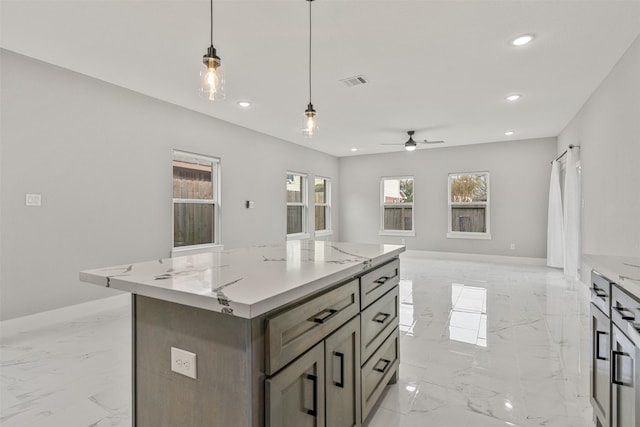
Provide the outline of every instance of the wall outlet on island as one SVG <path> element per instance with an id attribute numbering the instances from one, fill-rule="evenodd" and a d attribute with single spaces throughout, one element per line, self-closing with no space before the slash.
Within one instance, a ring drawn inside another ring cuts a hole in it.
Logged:
<path id="1" fill-rule="evenodd" d="M 515 243 L 511 243 L 510 246 L 510 250 L 515 250 L 516 248 L 516 247 Z"/>
<path id="2" fill-rule="evenodd" d="M 196 354 L 180 349 L 171 346 L 171 369 L 172 371 L 186 376 L 195 379 L 197 378 L 196 359 Z"/>
<path id="3" fill-rule="evenodd" d="M 405 242 L 405 238 L 401 238 L 401 244 L 403 244 L 404 246 Z"/>

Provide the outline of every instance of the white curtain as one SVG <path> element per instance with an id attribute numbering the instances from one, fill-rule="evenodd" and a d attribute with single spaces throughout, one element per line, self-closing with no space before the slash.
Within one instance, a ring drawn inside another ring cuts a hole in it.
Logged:
<path id="1" fill-rule="evenodd" d="M 571 279 L 579 279 L 578 272 L 580 265 L 580 183 L 578 167 L 578 151 L 575 149 L 568 149 L 567 157 L 565 181 L 564 194 L 564 244 L 565 248 L 564 265 L 564 272 L 565 276 Z"/>
<path id="2" fill-rule="evenodd" d="M 549 193 L 548 220 L 547 245 L 547 265 L 551 267 L 564 268 L 564 227 L 562 198 L 560 182 L 560 165 L 558 161 L 553 161 L 552 166 Z"/>

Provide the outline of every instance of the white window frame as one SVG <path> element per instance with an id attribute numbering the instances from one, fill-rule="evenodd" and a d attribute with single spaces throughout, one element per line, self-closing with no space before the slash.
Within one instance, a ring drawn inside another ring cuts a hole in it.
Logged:
<path id="1" fill-rule="evenodd" d="M 380 228 L 379 235 L 390 236 L 415 236 L 415 184 L 415 180 L 414 176 L 388 176 L 380 178 Z M 407 203 L 385 203 L 384 198 L 384 184 L 385 180 L 405 180 L 410 178 L 413 182 L 414 189 L 413 194 L 413 202 Z M 385 206 L 410 206 L 412 209 L 412 230 L 388 230 L 384 229 L 384 214 Z"/>
<path id="2" fill-rule="evenodd" d="M 299 206 L 303 207 L 302 212 L 302 232 L 287 234 L 285 239 L 289 240 L 308 239 L 310 236 L 308 230 L 308 202 L 309 184 L 308 175 L 304 173 L 291 171 L 287 171 L 287 180 L 289 175 L 301 176 L 301 187 L 302 195 L 301 193 L 302 202 L 286 202 L 287 209 L 290 206 Z M 285 216 L 285 231 L 288 227 L 287 220 Z M 285 201 L 286 199 L 286 186 L 285 188 Z"/>
<path id="3" fill-rule="evenodd" d="M 315 230 L 315 236 L 325 236 L 333 234 L 332 228 L 331 215 L 331 200 L 332 195 L 331 186 L 331 178 L 316 175 L 314 178 L 314 186 L 313 184 L 314 192 L 314 206 L 321 206 L 325 207 L 325 229 Z M 325 203 L 315 203 L 315 179 L 321 179 L 325 181 Z M 315 228 L 315 208 L 314 210 L 314 230 Z"/>
<path id="4" fill-rule="evenodd" d="M 173 183 L 173 161 L 181 158 L 196 161 L 212 163 L 212 199 L 192 199 L 172 198 L 171 214 L 172 222 L 171 234 L 172 248 L 172 256 L 205 249 L 222 247 L 221 238 L 221 204 L 220 165 L 220 159 L 215 157 L 174 149 L 172 154 L 171 173 L 172 185 Z M 175 220 L 174 216 L 176 203 L 210 204 L 213 205 L 213 221 L 214 227 L 213 231 L 214 242 L 205 244 L 190 245 L 175 247 Z"/>
<path id="5" fill-rule="evenodd" d="M 447 196 L 448 198 L 448 225 L 447 238 L 468 239 L 482 239 L 489 240 L 491 239 L 490 226 L 490 175 L 489 171 L 477 171 L 473 172 L 463 172 L 449 173 L 447 178 L 448 186 Z M 452 202 L 451 193 L 451 177 L 460 175 L 485 175 L 487 184 L 487 198 L 486 202 Z M 486 232 L 468 232 L 452 231 L 452 208 L 457 206 L 485 206 L 485 220 Z"/>

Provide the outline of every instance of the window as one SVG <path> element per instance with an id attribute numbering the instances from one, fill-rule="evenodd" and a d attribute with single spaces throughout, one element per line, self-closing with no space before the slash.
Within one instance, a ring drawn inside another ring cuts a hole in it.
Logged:
<path id="1" fill-rule="evenodd" d="M 291 172 L 287 172 L 287 181 L 286 185 L 287 193 L 287 237 L 305 237 L 307 230 L 306 224 L 307 210 L 307 176 L 303 174 Z"/>
<path id="2" fill-rule="evenodd" d="M 449 227 L 447 237 L 454 238 L 471 238 L 490 239 L 489 216 L 489 172 L 477 172 L 475 173 L 463 173 L 449 174 Z"/>
<path id="3" fill-rule="evenodd" d="M 197 247 L 213 246 L 220 243 L 218 238 L 219 222 L 219 159 L 178 151 L 173 152 L 173 248 L 190 249 Z"/>
<path id="4" fill-rule="evenodd" d="M 330 234 L 331 230 L 331 214 L 330 210 L 331 202 L 331 182 L 329 178 L 315 177 L 314 189 L 315 193 L 315 230 L 317 235 Z"/>
<path id="5" fill-rule="evenodd" d="M 414 182 L 413 177 L 394 177 L 390 178 L 382 178 L 381 183 L 381 203 L 382 207 L 381 218 L 381 234 L 386 235 L 414 235 L 413 222 Z"/>

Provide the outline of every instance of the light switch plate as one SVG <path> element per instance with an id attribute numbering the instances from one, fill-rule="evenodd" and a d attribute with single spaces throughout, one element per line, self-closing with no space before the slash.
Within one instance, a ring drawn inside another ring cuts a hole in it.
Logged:
<path id="1" fill-rule="evenodd" d="M 41 206 L 41 195 L 39 194 L 26 194 L 25 197 L 25 202 L 26 206 Z"/>
<path id="2" fill-rule="evenodd" d="M 196 354 L 191 352 L 186 351 L 175 347 L 171 347 L 171 369 L 172 371 L 186 376 L 191 378 L 196 379 L 197 377 Z"/>

